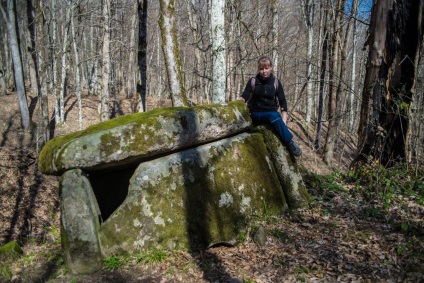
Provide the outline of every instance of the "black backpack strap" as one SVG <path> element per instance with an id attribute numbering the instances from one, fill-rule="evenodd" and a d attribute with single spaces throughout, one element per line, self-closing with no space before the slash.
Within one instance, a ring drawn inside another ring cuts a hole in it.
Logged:
<path id="1" fill-rule="evenodd" d="M 256 78 L 257 77 L 252 77 L 251 79 L 251 83 L 252 93 L 255 87 L 256 79 Z"/>

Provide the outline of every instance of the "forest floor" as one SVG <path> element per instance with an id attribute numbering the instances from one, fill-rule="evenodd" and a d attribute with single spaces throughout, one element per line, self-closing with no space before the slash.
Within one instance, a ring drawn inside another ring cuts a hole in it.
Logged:
<path id="1" fill-rule="evenodd" d="M 37 146 L 37 132 L 27 133 L 20 129 L 20 118 L 16 95 L 0 96 L 0 198 L 0 246 L 13 240 L 22 246 L 23 254 L 10 259 L 0 259 L 0 282 L 231 282 L 424 282 L 424 193 L 423 174 L 403 167 L 392 170 L 390 174 L 377 168 L 368 167 L 355 175 L 347 169 L 354 155 L 355 136 L 339 131 L 335 157 L 332 169 L 323 163 L 318 153 L 312 149 L 314 129 L 308 129 L 303 126 L 301 113 L 292 114 L 288 124 L 303 151 L 303 155 L 298 160 L 304 174 L 304 181 L 312 197 L 310 206 L 306 209 L 288 212 L 279 216 L 265 215 L 257 218 L 240 238 L 237 246 L 217 246 L 198 253 L 191 252 L 159 250 L 130 257 L 111 257 L 104 260 L 104 267 L 101 271 L 88 275 L 73 275 L 68 273 L 63 261 L 60 240 L 58 177 L 42 175 L 36 168 Z M 77 105 L 73 96 L 66 101 L 66 124 L 54 128 L 54 137 L 78 130 Z M 84 96 L 83 128 L 98 122 L 96 97 Z M 29 97 L 32 119 L 37 120 L 37 98 Z M 130 113 L 131 100 L 121 99 L 120 104 L 123 114 Z M 254 239 L 259 230 L 266 234 L 265 244 L 256 244 Z M 149 101 L 148 109 L 169 104 L 156 101 Z"/>

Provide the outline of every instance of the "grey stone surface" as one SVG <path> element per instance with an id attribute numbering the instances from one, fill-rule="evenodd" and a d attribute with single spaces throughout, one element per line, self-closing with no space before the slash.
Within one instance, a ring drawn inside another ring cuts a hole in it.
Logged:
<path id="1" fill-rule="evenodd" d="M 39 170 L 46 174 L 60 174 L 66 170 L 77 168 L 88 170 L 96 170 L 124 165 L 140 161 L 144 158 L 171 152 L 229 136 L 245 130 L 252 124 L 247 109 L 240 102 L 227 105 L 211 105 L 188 108 L 175 108 L 161 109 L 148 112 L 122 116 L 93 126 L 83 131 L 63 136 L 48 142 L 40 154 L 39 161 Z"/>
<path id="2" fill-rule="evenodd" d="M 294 157 L 290 155 L 289 151 L 286 148 L 272 132 L 264 127 L 260 127 L 262 132 L 270 155 L 286 197 L 287 202 L 290 208 L 303 208 L 307 206 L 309 202 L 309 195 L 306 188 Z"/>
<path id="3" fill-rule="evenodd" d="M 124 202 L 100 228 L 100 237 L 104 255 L 133 253 L 142 250 L 151 249 L 157 246 L 181 249 L 198 250 L 218 242 L 233 242 L 246 226 L 253 215 L 274 214 L 282 213 L 287 207 L 282 189 L 274 168 L 268 155 L 261 134 L 243 134 L 140 164 L 131 180 L 128 196 Z"/>
<path id="4" fill-rule="evenodd" d="M 101 254 L 98 236 L 100 210 L 99 209 L 89 181 L 82 171 L 78 169 L 74 169 L 64 173 L 61 179 L 61 230 L 62 244 L 64 251 L 64 258 L 70 272 L 75 274 L 84 273 L 89 273 L 98 270 L 101 266 Z"/>

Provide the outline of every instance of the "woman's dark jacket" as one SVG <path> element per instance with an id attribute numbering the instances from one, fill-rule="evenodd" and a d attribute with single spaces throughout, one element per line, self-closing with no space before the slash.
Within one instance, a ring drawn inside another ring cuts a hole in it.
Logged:
<path id="1" fill-rule="evenodd" d="M 264 78 L 258 74 L 256 76 L 254 90 L 251 84 L 252 77 L 248 82 L 241 96 L 245 100 L 250 111 L 251 112 L 277 111 L 279 107 L 283 111 L 287 111 L 287 105 L 282 84 L 278 79 L 277 94 L 276 92 L 274 84 L 275 77 L 272 73 L 268 78 Z"/>

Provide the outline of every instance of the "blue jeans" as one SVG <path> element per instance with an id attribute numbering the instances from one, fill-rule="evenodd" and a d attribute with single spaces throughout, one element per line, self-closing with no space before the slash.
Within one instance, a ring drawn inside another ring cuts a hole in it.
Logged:
<path id="1" fill-rule="evenodd" d="M 292 140 L 293 136 L 283 121 L 279 112 L 274 111 L 271 111 L 267 112 L 253 112 L 252 111 L 251 116 L 253 123 L 253 125 L 256 126 L 267 124 L 271 125 L 273 130 L 275 131 L 281 141 L 286 145 Z"/>

